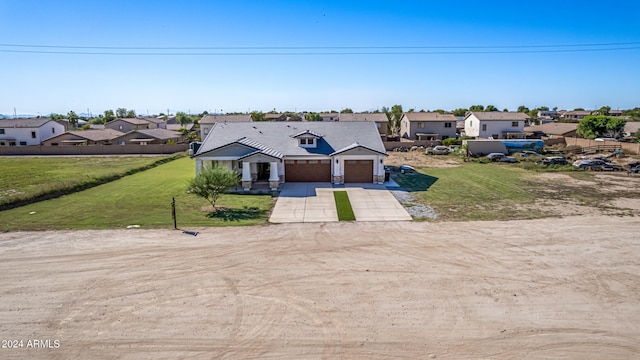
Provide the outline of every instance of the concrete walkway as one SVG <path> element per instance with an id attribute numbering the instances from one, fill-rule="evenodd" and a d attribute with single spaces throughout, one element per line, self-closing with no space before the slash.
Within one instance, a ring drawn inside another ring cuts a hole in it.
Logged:
<path id="1" fill-rule="evenodd" d="M 405 221 L 413 219 L 384 185 L 372 184 L 351 184 L 334 186 L 330 183 L 287 183 L 281 185 L 281 191 L 269 221 L 275 223 L 298 222 L 337 222 L 338 218 L 333 191 L 346 189 L 357 221 Z"/>

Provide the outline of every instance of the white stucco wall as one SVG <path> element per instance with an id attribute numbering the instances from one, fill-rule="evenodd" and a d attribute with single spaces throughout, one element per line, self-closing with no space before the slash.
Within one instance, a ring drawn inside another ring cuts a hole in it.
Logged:
<path id="1" fill-rule="evenodd" d="M 42 141 L 46 140 L 50 138 L 64 133 L 65 129 L 64 126 L 54 121 L 50 121 L 37 128 L 32 128 L 8 127 L 4 128 L 4 134 L 0 134 L 0 140 L 8 144 L 8 140 L 14 140 L 15 138 L 16 146 L 33 145 L 40 145 Z M 34 138 L 32 132 L 36 134 Z"/>

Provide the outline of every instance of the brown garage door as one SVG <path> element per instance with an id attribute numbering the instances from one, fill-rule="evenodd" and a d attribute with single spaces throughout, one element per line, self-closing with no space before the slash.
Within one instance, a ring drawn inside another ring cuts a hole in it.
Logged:
<path id="1" fill-rule="evenodd" d="M 331 182 L 331 164 L 330 160 L 285 160 L 285 182 Z"/>
<path id="2" fill-rule="evenodd" d="M 344 173 L 345 171 L 344 182 L 347 183 L 369 183 L 373 182 L 373 160 L 346 160 L 344 166 Z"/>

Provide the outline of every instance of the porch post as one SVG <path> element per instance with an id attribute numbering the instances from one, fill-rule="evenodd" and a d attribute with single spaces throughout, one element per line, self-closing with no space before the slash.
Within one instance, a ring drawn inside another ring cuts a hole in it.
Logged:
<path id="1" fill-rule="evenodd" d="M 245 191 L 249 191 L 251 188 L 252 184 L 251 169 L 251 165 L 249 161 L 243 161 L 242 180 L 242 186 Z"/>
<path id="2" fill-rule="evenodd" d="M 270 168 L 269 185 L 272 191 L 273 190 L 277 190 L 279 185 L 278 164 L 277 162 L 270 162 Z"/>
<path id="3" fill-rule="evenodd" d="M 202 168 L 202 160 L 196 158 L 196 174 L 197 176 L 200 172 Z"/>

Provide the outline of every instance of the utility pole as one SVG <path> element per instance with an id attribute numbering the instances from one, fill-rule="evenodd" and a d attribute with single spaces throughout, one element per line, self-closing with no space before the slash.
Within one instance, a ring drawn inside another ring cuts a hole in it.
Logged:
<path id="1" fill-rule="evenodd" d="M 175 208 L 175 198 L 172 198 L 172 204 L 171 202 L 172 210 L 172 217 L 174 225 L 174 229 L 177 229 L 176 209 Z"/>

